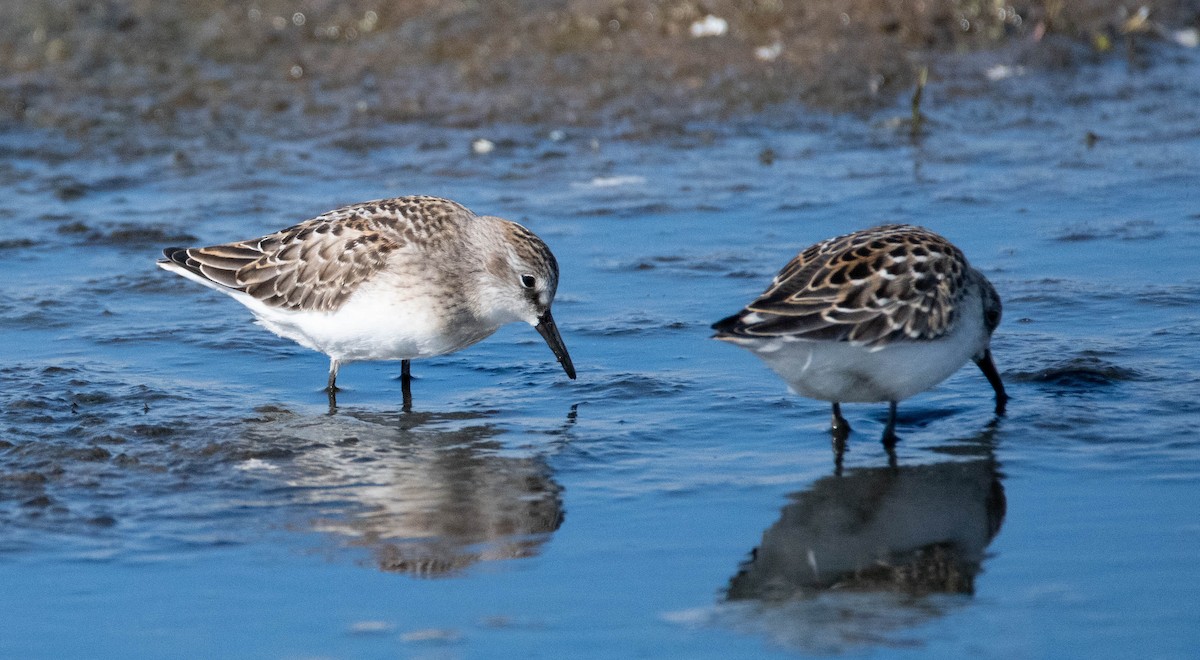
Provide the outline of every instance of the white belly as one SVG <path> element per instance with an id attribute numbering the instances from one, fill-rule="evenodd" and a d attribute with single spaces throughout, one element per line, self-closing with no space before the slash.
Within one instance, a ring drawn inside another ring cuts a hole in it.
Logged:
<path id="1" fill-rule="evenodd" d="M 815 399 L 837 402 L 868 402 L 899 401 L 931 388 L 947 378 L 986 347 L 988 338 L 982 322 L 982 310 L 976 299 L 963 306 L 958 323 L 948 335 L 933 341 L 903 341 L 872 349 L 847 342 L 812 341 L 784 338 L 774 338 L 742 343 L 768 364 L 798 394 Z"/>
<path id="2" fill-rule="evenodd" d="M 494 333 L 498 326 L 469 314 L 463 309 L 447 305 L 446 298 L 425 292 L 405 292 L 377 278 L 367 282 L 337 310 L 332 312 L 292 312 L 243 301 L 254 313 L 261 325 L 274 333 L 343 362 L 366 360 L 394 360 L 424 358 L 449 353 L 473 344 Z"/>

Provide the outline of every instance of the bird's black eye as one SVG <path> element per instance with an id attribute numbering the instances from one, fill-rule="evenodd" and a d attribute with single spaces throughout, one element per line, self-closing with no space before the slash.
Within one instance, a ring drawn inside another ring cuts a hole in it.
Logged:
<path id="1" fill-rule="evenodd" d="M 523 274 L 520 278 L 522 286 L 527 289 L 531 289 L 536 285 L 536 280 L 534 276 L 529 274 Z"/>

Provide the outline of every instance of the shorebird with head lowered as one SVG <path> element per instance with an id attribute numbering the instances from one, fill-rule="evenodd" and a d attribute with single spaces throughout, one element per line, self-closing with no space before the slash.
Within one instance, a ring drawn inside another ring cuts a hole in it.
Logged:
<path id="1" fill-rule="evenodd" d="M 715 338 L 750 349 L 788 383 L 791 390 L 803 396 L 831 402 L 834 440 L 843 441 L 851 429 L 839 410 L 842 402 L 889 402 L 889 414 L 882 441 L 888 446 L 894 445 L 897 402 L 935 386 L 973 359 L 995 391 L 995 412 L 1002 415 L 1008 398 L 991 356 L 990 340 L 1002 317 L 1001 299 L 985 276 L 969 264 L 961 251 L 944 238 L 927 229 L 905 225 L 887 225 L 828 239 L 807 248 L 784 267 L 765 292 L 741 311 L 714 324 Z"/>
<path id="2" fill-rule="evenodd" d="M 554 256 L 542 240 L 520 224 L 492 216 L 478 216 L 456 202 L 435 197 L 403 197 L 349 205 L 259 238 L 206 247 L 166 248 L 158 266 L 226 294 L 249 308 L 263 328 L 330 357 L 327 391 L 334 394 L 339 366 L 352 361 L 401 360 L 404 388 L 407 396 L 410 360 L 447 354 L 477 343 L 509 322 L 526 321 L 542 335 L 569 378 L 577 376 L 551 312 L 560 273 Z"/>

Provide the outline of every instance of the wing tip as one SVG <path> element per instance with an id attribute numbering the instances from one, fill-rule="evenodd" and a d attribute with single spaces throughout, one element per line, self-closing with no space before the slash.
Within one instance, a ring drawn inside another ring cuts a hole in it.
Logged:
<path id="1" fill-rule="evenodd" d="M 164 259 L 157 260 L 159 264 L 168 263 L 174 263 L 182 265 L 186 262 L 188 248 L 174 247 L 167 247 L 162 250 Z"/>
<path id="2" fill-rule="evenodd" d="M 711 337 L 715 339 L 721 339 L 742 334 L 739 331 L 743 325 L 744 311 L 743 311 L 727 317 L 716 322 L 711 325 L 711 329 L 717 331 Z"/>
<path id="3" fill-rule="evenodd" d="M 156 260 L 156 265 L 165 270 L 193 279 L 200 278 L 207 281 L 212 280 L 201 271 L 198 264 L 190 258 L 189 253 L 190 248 L 168 247 L 162 250 L 163 258 Z"/>

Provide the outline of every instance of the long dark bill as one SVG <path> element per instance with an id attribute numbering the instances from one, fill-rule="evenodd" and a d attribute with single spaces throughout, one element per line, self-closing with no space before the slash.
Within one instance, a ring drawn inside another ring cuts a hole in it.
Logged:
<path id="1" fill-rule="evenodd" d="M 1006 393 L 1001 379 L 993 360 L 989 349 L 984 351 L 983 356 L 975 361 L 995 391 L 996 399 L 995 413 L 999 415 L 1004 414 L 1008 397 Z"/>
<path id="2" fill-rule="evenodd" d="M 535 328 L 544 339 L 570 379 L 576 379 L 576 373 L 572 362 L 549 309 L 541 315 Z"/>

